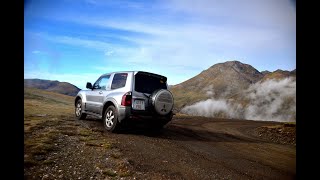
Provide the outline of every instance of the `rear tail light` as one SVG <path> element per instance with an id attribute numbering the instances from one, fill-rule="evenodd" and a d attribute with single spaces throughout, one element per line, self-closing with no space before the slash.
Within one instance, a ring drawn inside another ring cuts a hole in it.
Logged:
<path id="1" fill-rule="evenodd" d="M 132 93 L 130 92 L 126 92 L 128 93 L 125 93 L 122 97 L 121 105 L 124 106 L 131 106 L 132 102 Z"/>

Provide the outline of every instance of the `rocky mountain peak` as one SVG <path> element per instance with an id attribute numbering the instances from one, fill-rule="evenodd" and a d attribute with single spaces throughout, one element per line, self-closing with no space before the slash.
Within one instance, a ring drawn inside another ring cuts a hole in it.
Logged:
<path id="1" fill-rule="evenodd" d="M 261 73 L 264 75 L 268 75 L 266 74 L 272 73 L 270 71 L 266 70 L 265 71 L 261 71 Z"/>

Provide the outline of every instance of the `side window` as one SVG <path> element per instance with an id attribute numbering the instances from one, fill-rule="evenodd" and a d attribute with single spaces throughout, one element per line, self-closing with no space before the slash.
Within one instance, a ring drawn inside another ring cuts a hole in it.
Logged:
<path id="1" fill-rule="evenodd" d="M 118 73 L 114 75 L 111 87 L 111 89 L 115 89 L 123 87 L 126 85 L 126 82 L 128 74 L 126 73 Z"/>
<path id="2" fill-rule="evenodd" d="M 108 76 L 104 76 L 98 79 L 94 84 L 94 89 L 100 89 L 105 90 L 109 80 L 110 76 L 109 74 Z"/>

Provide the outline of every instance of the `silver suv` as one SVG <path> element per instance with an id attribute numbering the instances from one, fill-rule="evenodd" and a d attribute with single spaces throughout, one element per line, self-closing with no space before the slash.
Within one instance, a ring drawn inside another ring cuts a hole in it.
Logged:
<path id="1" fill-rule="evenodd" d="M 78 119 L 85 119 L 87 115 L 92 115 L 103 119 L 103 123 L 106 130 L 111 132 L 117 129 L 124 121 L 141 120 L 145 120 L 157 126 L 156 127 L 161 128 L 171 120 L 173 116 L 173 105 L 174 103 L 173 96 L 167 87 L 167 78 L 164 76 L 148 72 L 138 71 L 124 71 L 122 72 L 114 72 L 101 75 L 93 85 L 89 81 L 86 85 L 87 90 L 80 90 L 75 99 L 75 114 Z"/>

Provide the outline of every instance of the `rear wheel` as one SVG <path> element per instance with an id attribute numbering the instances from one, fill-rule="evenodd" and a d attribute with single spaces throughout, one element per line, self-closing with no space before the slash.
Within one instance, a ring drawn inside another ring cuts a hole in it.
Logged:
<path id="1" fill-rule="evenodd" d="M 83 113 L 82 111 L 83 111 L 82 107 L 82 103 L 81 99 L 79 99 L 76 104 L 75 107 L 75 114 L 77 118 L 77 119 L 82 120 L 80 119 L 85 119 L 87 115 L 88 114 Z"/>
<path id="2" fill-rule="evenodd" d="M 114 106 L 110 106 L 105 110 L 103 118 L 103 123 L 106 130 L 112 132 L 116 131 L 117 127 L 118 119 L 118 115 L 116 110 Z"/>

